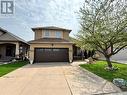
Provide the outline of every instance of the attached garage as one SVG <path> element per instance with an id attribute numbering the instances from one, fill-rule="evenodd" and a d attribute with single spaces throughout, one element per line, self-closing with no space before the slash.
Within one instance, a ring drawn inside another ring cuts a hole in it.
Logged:
<path id="1" fill-rule="evenodd" d="M 69 49 L 67 48 L 35 48 L 34 51 L 35 55 L 34 53 L 34 61 L 37 62 L 69 62 L 69 56 L 68 52 L 69 54 Z"/>
<path id="2" fill-rule="evenodd" d="M 30 58 L 31 63 L 35 63 L 48 62 L 72 62 L 73 60 L 73 43 L 67 40 L 59 38 L 39 38 L 41 39 L 34 40 L 29 42 L 30 46 L 29 56 Z"/>

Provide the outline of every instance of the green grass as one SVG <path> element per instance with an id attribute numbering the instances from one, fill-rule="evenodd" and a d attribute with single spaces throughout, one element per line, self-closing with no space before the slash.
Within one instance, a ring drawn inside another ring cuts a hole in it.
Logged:
<path id="1" fill-rule="evenodd" d="M 127 65 L 125 64 L 119 64 L 114 62 L 112 63 L 114 67 L 118 67 L 120 69 L 116 71 L 108 71 L 104 69 L 107 65 L 106 61 L 97 61 L 96 64 L 87 64 L 79 65 L 82 67 L 95 74 L 109 81 L 111 81 L 115 78 L 122 78 L 126 80 L 127 80 Z"/>
<path id="2" fill-rule="evenodd" d="M 27 64 L 29 62 L 25 61 L 19 61 L 15 62 L 12 62 L 14 63 L 0 65 L 0 77 L 12 71 L 16 70 L 16 69 L 21 67 Z"/>

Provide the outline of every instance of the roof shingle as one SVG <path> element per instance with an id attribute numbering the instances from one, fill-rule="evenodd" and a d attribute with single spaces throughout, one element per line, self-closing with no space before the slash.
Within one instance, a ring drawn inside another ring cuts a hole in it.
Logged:
<path id="1" fill-rule="evenodd" d="M 61 38 L 41 38 L 39 39 L 30 41 L 27 43 L 73 43 L 69 41 Z"/>
<path id="2" fill-rule="evenodd" d="M 0 41 L 20 41 L 24 43 L 28 44 L 26 41 L 15 35 L 11 33 L 6 30 L 4 30 L 4 29 L 0 27 L 0 31 L 1 31 L 5 33 L 0 36 Z"/>

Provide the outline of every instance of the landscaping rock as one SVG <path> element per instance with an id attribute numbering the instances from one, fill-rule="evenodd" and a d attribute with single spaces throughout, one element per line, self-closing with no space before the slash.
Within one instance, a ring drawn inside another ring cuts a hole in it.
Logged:
<path id="1" fill-rule="evenodd" d="M 93 58 L 97 60 L 100 58 L 100 55 L 96 53 L 96 54 L 93 55 Z"/>
<path id="2" fill-rule="evenodd" d="M 84 60 L 86 61 L 84 62 L 89 63 L 89 60 L 87 59 Z"/>
<path id="3" fill-rule="evenodd" d="M 10 62 L 16 62 L 18 60 L 14 59 Z"/>
<path id="4" fill-rule="evenodd" d="M 89 59 L 85 59 L 85 62 L 89 64 L 95 63 L 94 62 L 94 61 L 92 57 L 87 58 Z"/>
<path id="5" fill-rule="evenodd" d="M 127 88 L 127 80 L 126 80 L 119 78 L 115 78 L 114 80 L 113 78 L 113 83 L 117 86 L 121 88 L 125 88 L 123 89 Z"/>
<path id="6" fill-rule="evenodd" d="M 92 57 L 89 57 L 88 60 L 89 60 L 89 64 L 92 64 L 94 62 Z"/>

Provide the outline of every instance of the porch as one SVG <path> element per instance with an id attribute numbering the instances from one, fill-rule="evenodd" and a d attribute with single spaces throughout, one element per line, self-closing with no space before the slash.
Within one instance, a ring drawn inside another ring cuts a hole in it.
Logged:
<path id="1" fill-rule="evenodd" d="M 82 49 L 74 45 L 73 48 L 73 58 L 74 62 L 76 60 L 82 60 L 86 59 L 90 57 L 94 57 L 92 56 L 96 53 L 95 52 L 94 50 L 89 51 L 91 50 L 80 50 Z"/>
<path id="2" fill-rule="evenodd" d="M 12 60 L 15 59 L 23 58 L 28 55 L 28 45 L 25 44 L 21 42 L 0 42 L 0 62 L 7 62 Z"/>

